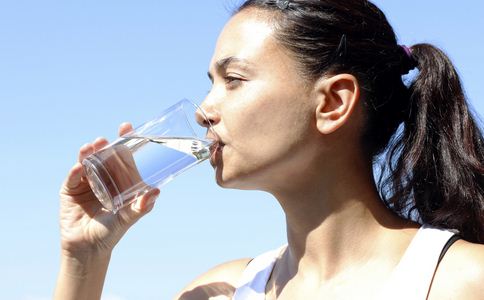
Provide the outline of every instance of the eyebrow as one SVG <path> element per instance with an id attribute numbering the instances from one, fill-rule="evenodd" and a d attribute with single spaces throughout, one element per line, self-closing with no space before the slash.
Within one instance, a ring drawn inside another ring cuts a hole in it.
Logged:
<path id="1" fill-rule="evenodd" d="M 242 68 L 247 69 L 247 67 L 251 65 L 251 63 L 245 59 L 236 57 L 235 56 L 232 56 L 221 59 L 215 63 L 215 68 L 217 73 L 221 73 L 221 72 L 226 70 L 230 64 L 235 63 L 236 63 L 240 64 Z M 210 72 L 207 72 L 208 77 L 213 83 L 213 76 Z"/>

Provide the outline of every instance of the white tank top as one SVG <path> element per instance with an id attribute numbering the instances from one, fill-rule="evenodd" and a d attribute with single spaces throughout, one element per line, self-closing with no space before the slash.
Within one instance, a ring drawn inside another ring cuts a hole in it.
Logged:
<path id="1" fill-rule="evenodd" d="M 444 249 L 447 243 L 456 233 L 455 231 L 440 229 L 425 225 L 419 229 L 396 267 L 390 276 L 389 280 L 382 288 L 375 299 L 414 300 L 426 300 L 434 274 Z M 253 259 L 248 265 L 244 271 L 238 286 L 232 299 L 235 300 L 265 300 L 265 289 L 275 263 L 285 246 L 281 248 L 267 252 Z"/>

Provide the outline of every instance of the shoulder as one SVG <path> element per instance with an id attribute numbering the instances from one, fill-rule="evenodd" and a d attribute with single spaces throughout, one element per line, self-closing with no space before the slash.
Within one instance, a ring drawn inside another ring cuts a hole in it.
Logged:
<path id="1" fill-rule="evenodd" d="M 484 245 L 471 243 L 463 240 L 459 240 L 450 248 L 442 260 L 436 272 L 428 299 L 484 299 Z"/>
<path id="2" fill-rule="evenodd" d="M 179 300 L 230 299 L 234 292 L 244 270 L 250 261 L 252 259 L 246 258 L 223 263 L 217 266 L 200 276 L 181 291 L 174 299 Z"/>

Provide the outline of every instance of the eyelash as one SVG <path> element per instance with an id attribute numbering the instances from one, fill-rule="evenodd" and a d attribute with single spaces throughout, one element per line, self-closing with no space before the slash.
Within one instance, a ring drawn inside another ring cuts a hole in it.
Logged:
<path id="1" fill-rule="evenodd" d="M 244 79 L 238 78 L 240 77 L 231 76 L 227 76 L 224 78 L 227 86 L 234 88 L 241 84 L 243 80 Z"/>
<path id="2" fill-rule="evenodd" d="M 224 79 L 226 85 L 228 89 L 234 89 L 241 85 L 243 81 L 247 81 L 245 79 L 235 76 L 225 76 Z M 210 93 L 212 89 L 211 89 L 207 91 L 207 95 L 208 94 Z M 212 79 L 212 87 L 214 83 Z"/>

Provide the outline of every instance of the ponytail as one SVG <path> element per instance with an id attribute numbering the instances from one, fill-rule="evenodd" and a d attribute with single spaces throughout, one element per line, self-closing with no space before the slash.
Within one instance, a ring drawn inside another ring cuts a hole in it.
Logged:
<path id="1" fill-rule="evenodd" d="M 412 57 L 416 62 L 419 73 L 409 88 L 410 96 L 408 111 L 401 134 L 396 139 L 390 151 L 389 163 L 393 161 L 390 174 L 385 183 L 392 186 L 392 196 L 386 200 L 387 204 L 400 214 L 407 213 L 409 218 L 416 213 L 421 222 L 441 227 L 457 229 L 462 237 L 471 242 L 484 243 L 484 146 L 483 135 L 469 111 L 458 74 L 447 56 L 434 46 L 427 44 L 419 44 L 412 47 Z"/>

